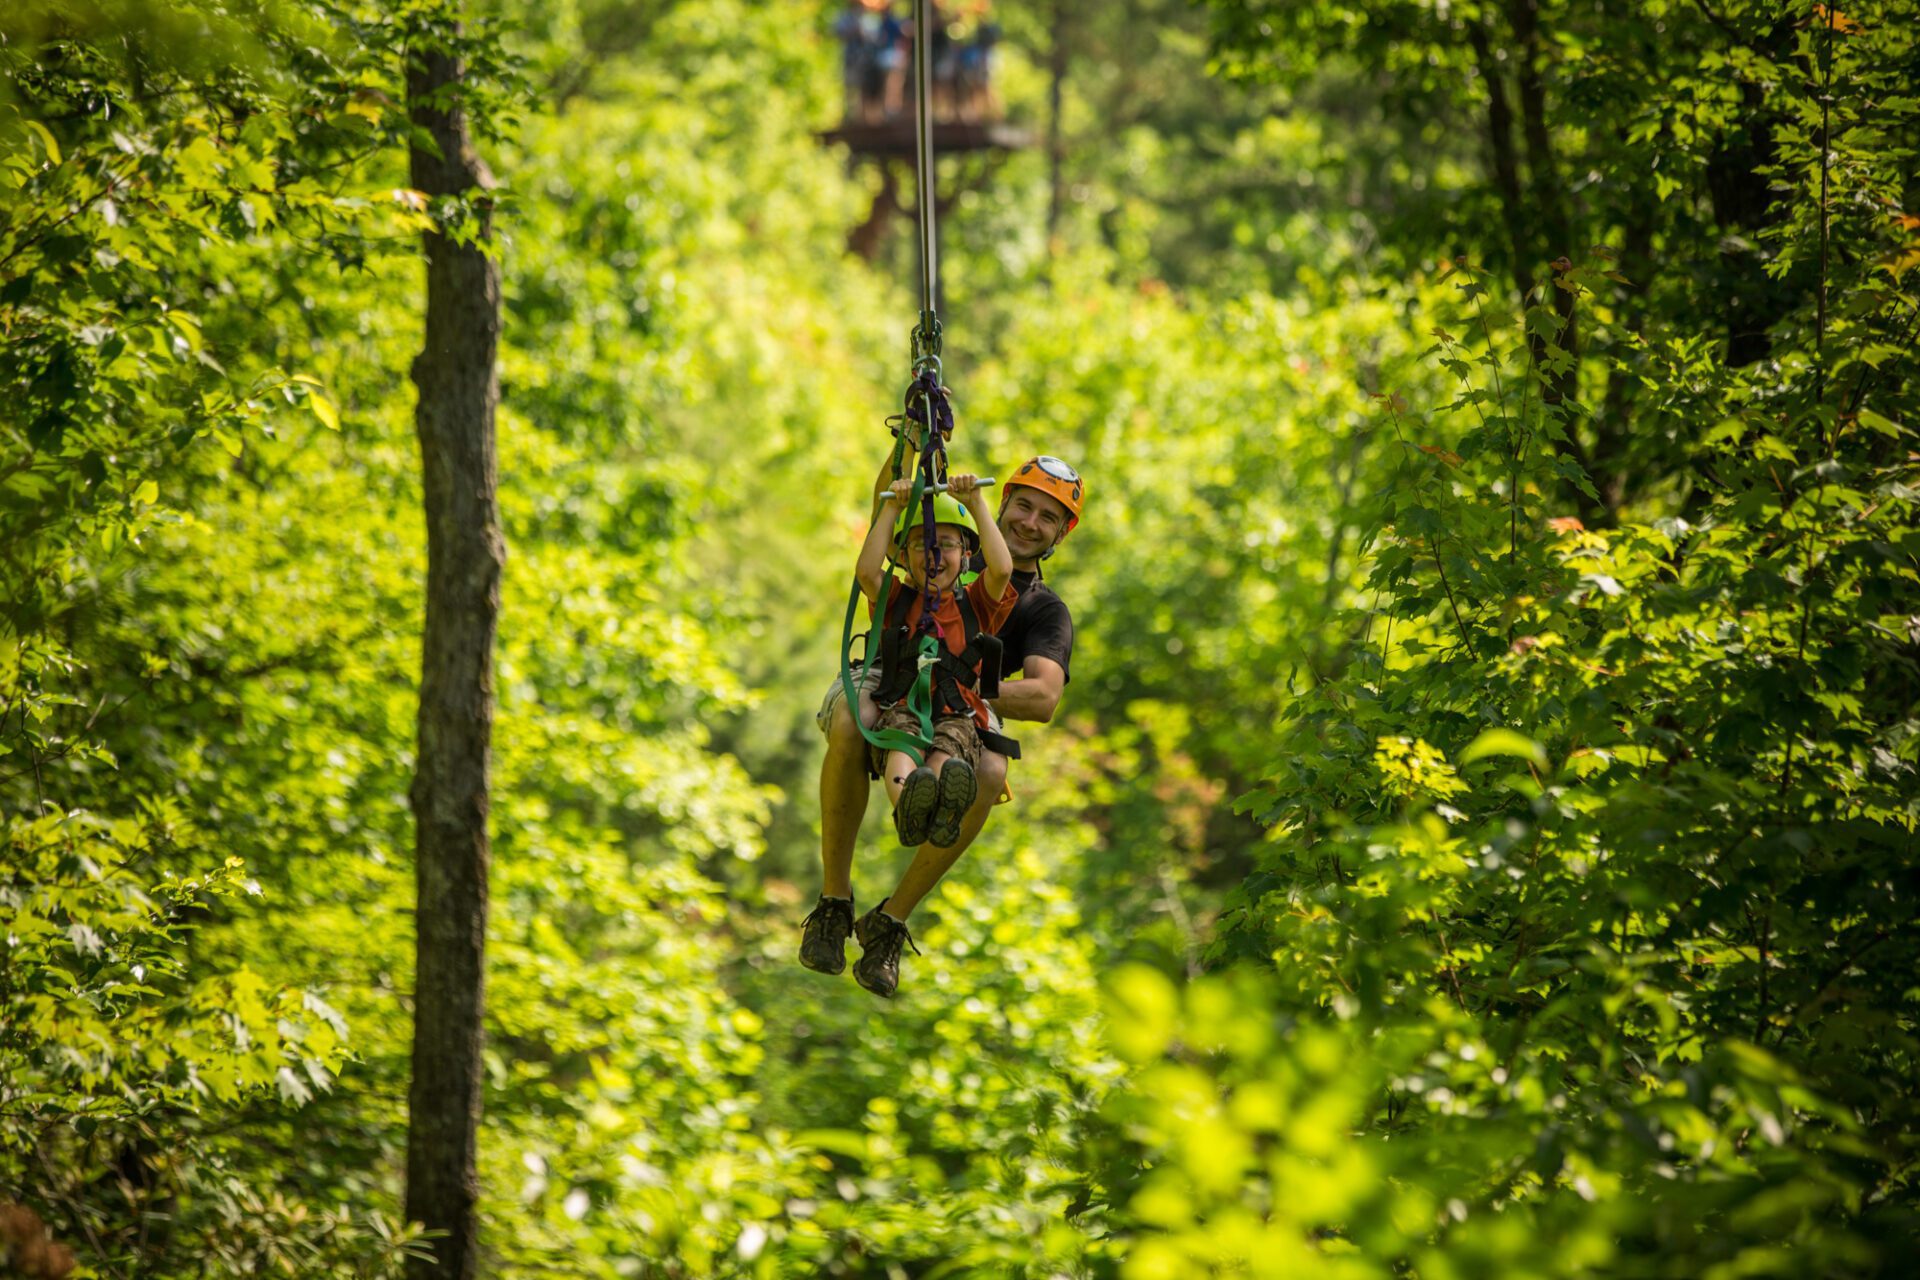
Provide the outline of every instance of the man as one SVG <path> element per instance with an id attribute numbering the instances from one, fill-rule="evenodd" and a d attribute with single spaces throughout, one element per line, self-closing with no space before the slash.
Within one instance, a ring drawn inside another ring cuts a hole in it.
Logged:
<path id="1" fill-rule="evenodd" d="M 1008 761 L 1000 752 L 983 751 L 977 771 L 978 791 L 951 846 L 920 845 L 894 892 L 856 921 L 851 883 L 852 854 L 869 795 L 868 749 L 836 681 L 817 719 L 829 739 L 821 774 L 823 891 L 815 909 L 804 921 L 800 957 L 803 966 L 834 975 L 845 968 L 844 947 L 850 933 L 860 941 L 864 953 L 854 965 L 855 980 L 874 994 L 889 998 L 897 988 L 900 951 L 912 942 L 906 923 L 913 910 L 977 837 L 1004 785 Z M 1055 457 L 1031 458 L 1005 481 L 996 522 L 1010 552 L 1019 599 L 998 634 L 1003 647 L 1001 694 L 990 703 L 1002 720 L 1050 721 L 1069 677 L 1073 625 L 1066 605 L 1041 579 L 1040 566 L 1078 522 L 1085 487 L 1078 473 Z M 860 715 L 870 727 L 877 712 L 862 689 Z M 886 488 L 892 476 L 883 469 L 875 495 Z"/>

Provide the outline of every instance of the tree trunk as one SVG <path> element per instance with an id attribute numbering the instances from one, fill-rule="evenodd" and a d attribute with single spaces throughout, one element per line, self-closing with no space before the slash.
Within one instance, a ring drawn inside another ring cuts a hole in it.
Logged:
<path id="1" fill-rule="evenodd" d="M 1507 9 L 1518 49 L 1518 93 L 1534 217 L 1539 220 L 1549 258 L 1571 260 L 1579 250 L 1572 242 L 1572 228 L 1549 131 L 1542 64 L 1546 54 L 1538 25 L 1537 0 L 1508 0 Z M 1574 295 L 1555 286 L 1544 301 L 1559 315 L 1562 328 L 1556 345 L 1577 355 L 1578 339 Z M 1548 378 L 1544 400 L 1556 404 L 1574 397 L 1577 390 L 1577 367 Z"/>
<path id="2" fill-rule="evenodd" d="M 501 296 L 499 267 L 482 253 L 491 236 L 491 175 L 475 153 L 462 106 L 463 67 L 451 50 L 458 28 L 434 26 L 409 50 L 409 118 L 437 145 L 438 155 L 415 142 L 410 154 L 412 184 L 437 203 L 445 196 L 469 200 L 465 244 L 437 230 L 425 234 L 427 301 L 424 348 L 411 367 L 418 394 L 416 426 L 422 453 L 428 558 L 416 775 L 410 797 L 416 824 L 417 968 L 407 1170 L 407 1216 L 444 1235 L 432 1242 L 434 1257 L 408 1265 L 413 1280 L 468 1280 L 476 1274 L 477 1127 L 481 1109 L 484 964 L 490 850 L 488 828 L 493 647 L 505 550 L 496 505 L 495 419 Z"/>
<path id="3" fill-rule="evenodd" d="M 1729 366 L 1739 369 L 1769 357 L 1772 349 L 1771 329 L 1790 312 L 1800 291 L 1788 282 L 1769 276 L 1767 255 L 1761 250 L 1762 233 L 1778 219 L 1769 170 L 1777 163 L 1776 114 L 1768 109 L 1760 86 L 1746 81 L 1740 85 L 1742 104 L 1738 125 L 1723 138 L 1708 160 L 1704 176 L 1720 239 L 1721 279 L 1716 282 L 1724 307 Z"/>
<path id="4" fill-rule="evenodd" d="M 1513 115 L 1499 61 L 1495 57 L 1485 28 L 1477 20 L 1466 23 L 1466 31 L 1478 70 L 1489 96 L 1486 122 L 1490 164 L 1507 234 L 1512 276 L 1523 308 L 1535 284 L 1533 273 L 1534 249 L 1526 230 L 1527 222 L 1513 139 Z"/>
<path id="5" fill-rule="evenodd" d="M 1629 497 L 1632 460 L 1628 454 L 1637 389 L 1644 371 L 1632 353 L 1632 343 L 1616 336 L 1600 410 L 1590 419 L 1595 441 L 1588 463 L 1599 497 L 1583 503 L 1582 516 L 1590 527 L 1612 526 Z M 1655 267 L 1653 252 L 1657 211 L 1644 193 L 1623 220 L 1623 235 L 1618 267 L 1628 284 L 1621 286 L 1614 301 L 1614 334 L 1638 337 L 1646 323 L 1648 294 Z"/>
<path id="6" fill-rule="evenodd" d="M 883 246 L 894 215 L 902 211 L 899 204 L 898 183 L 892 162 L 883 156 L 878 162 L 882 185 L 874 198 L 867 218 L 848 235 L 848 251 L 868 263 L 876 261 Z"/>

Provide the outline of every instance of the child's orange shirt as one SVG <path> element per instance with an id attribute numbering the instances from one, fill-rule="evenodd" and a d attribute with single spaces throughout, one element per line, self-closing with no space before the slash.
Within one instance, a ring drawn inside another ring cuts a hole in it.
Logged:
<path id="1" fill-rule="evenodd" d="M 997 601 L 988 597 L 980 577 L 964 587 L 981 634 L 996 634 L 1011 613 L 1019 593 L 1010 580 Z M 954 592 L 943 592 L 934 617 L 936 629 L 948 651 L 956 655 L 964 653 L 967 643 L 964 623 Z M 896 619 L 901 617 L 894 600 L 904 596 L 909 602 L 903 621 L 910 629 L 916 626 L 924 610 L 924 596 L 909 584 L 896 579 L 889 588 L 889 614 Z M 976 726 L 990 728 L 989 710 L 976 685 L 959 690 L 972 710 Z M 869 601 L 870 618 L 875 610 L 875 603 Z"/>

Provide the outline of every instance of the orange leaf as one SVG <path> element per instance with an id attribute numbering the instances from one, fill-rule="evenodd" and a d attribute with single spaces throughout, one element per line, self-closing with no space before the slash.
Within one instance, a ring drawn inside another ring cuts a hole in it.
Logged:
<path id="1" fill-rule="evenodd" d="M 1862 25 L 1839 11 L 1822 4 L 1814 4 L 1814 10 L 1818 26 L 1827 27 L 1836 32 L 1858 32 L 1865 29 Z"/>
<path id="2" fill-rule="evenodd" d="M 1456 453 L 1437 446 L 1422 445 L 1417 447 L 1423 452 L 1440 459 L 1456 467 L 1462 465 L 1463 461 L 1462 457 Z"/>
<path id="3" fill-rule="evenodd" d="M 1569 517 L 1550 518 L 1547 523 L 1549 528 L 1557 533 L 1566 533 L 1578 531 L 1584 531 L 1584 524 L 1577 517 Z"/>

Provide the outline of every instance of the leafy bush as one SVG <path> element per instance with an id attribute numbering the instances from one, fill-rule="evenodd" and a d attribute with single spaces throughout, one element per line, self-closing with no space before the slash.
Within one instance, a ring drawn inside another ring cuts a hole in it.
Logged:
<path id="1" fill-rule="evenodd" d="M 1694 437 L 1686 513 L 1589 531 L 1561 505 L 1584 477 L 1568 457 L 1580 407 L 1555 395 L 1564 319 L 1541 301 L 1510 322 L 1469 267 L 1456 270 L 1464 303 L 1430 354 L 1459 379 L 1459 397 L 1428 417 L 1390 391 L 1381 406 L 1404 455 L 1377 495 L 1367 605 L 1349 610 L 1345 669 L 1301 698 L 1277 746 L 1275 772 L 1241 801 L 1273 830 L 1259 871 L 1238 891 L 1215 957 L 1265 960 L 1271 976 L 1203 982 L 1182 999 L 1139 971 L 1118 984 L 1121 1040 L 1148 1069 L 1118 1118 L 1130 1122 L 1111 1192 L 1144 1231 L 1126 1274 L 1155 1276 L 1283 1249 L 1323 1274 L 1781 1274 L 1868 1274 L 1894 1267 L 1916 1237 L 1912 1178 L 1914 909 L 1915 677 L 1906 604 L 1920 575 L 1910 389 L 1897 339 L 1916 301 L 1902 286 L 1903 217 L 1866 219 L 1888 256 L 1861 255 L 1831 282 L 1836 322 L 1805 314 L 1775 335 L 1779 361 L 1732 371 L 1685 335 L 1651 344 L 1666 380 L 1649 389 L 1678 419 L 1719 421 Z M 1824 230 L 1824 199 L 1881 190 L 1887 174 L 1856 154 L 1846 177 L 1812 159 L 1784 236 Z M 1604 265 L 1557 269 L 1556 289 L 1585 299 Z M 1230 1157 L 1197 1162 L 1188 1126 L 1218 1128 Z M 1876 71 L 1856 61 L 1837 81 L 1867 95 Z M 1880 104 L 1909 128 L 1911 105 Z"/>

